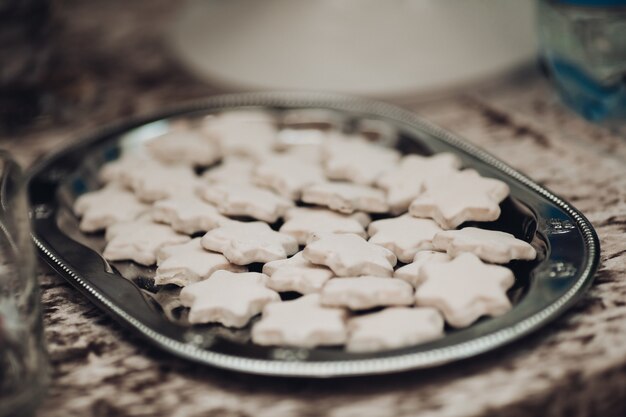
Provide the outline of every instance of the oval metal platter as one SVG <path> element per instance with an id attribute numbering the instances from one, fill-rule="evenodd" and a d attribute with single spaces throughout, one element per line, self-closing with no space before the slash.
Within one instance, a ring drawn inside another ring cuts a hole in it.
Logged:
<path id="1" fill-rule="evenodd" d="M 205 364 L 250 373 L 279 376 L 328 377 L 387 373 L 429 367 L 478 355 L 513 341 L 548 323 L 573 304 L 590 285 L 597 268 L 600 248 L 595 231 L 582 214 L 565 201 L 489 154 L 458 137 L 421 119 L 413 113 L 387 104 L 349 97 L 324 94 L 274 93 L 250 93 L 215 97 L 143 119 L 129 121 L 105 128 L 38 164 L 30 172 L 28 189 L 33 221 L 33 238 L 45 260 L 89 299 L 131 330 L 159 347 L 176 355 Z M 360 131 L 406 153 L 430 154 L 444 151 L 456 153 L 466 167 L 475 169 L 485 176 L 501 179 L 510 186 L 511 196 L 501 204 L 502 216 L 494 223 L 482 223 L 480 227 L 507 231 L 533 244 L 540 255 L 535 262 L 513 262 L 508 265 L 515 273 L 516 283 L 508 293 L 514 307 L 503 316 L 482 319 L 465 329 L 446 329 L 446 336 L 436 341 L 401 349 L 374 353 L 350 353 L 340 348 L 295 349 L 256 346 L 250 342 L 249 327 L 242 330 L 230 330 L 220 326 L 191 326 L 184 322 L 182 309 L 176 302 L 176 289 L 155 287 L 150 277 L 154 270 L 131 263 L 108 263 L 100 255 L 103 243 L 102 235 L 88 236 L 78 232 L 77 220 L 70 210 L 73 202 L 81 193 L 98 187 L 97 172 L 102 164 L 170 129 L 220 111 L 244 108 L 260 108 L 274 113 L 279 120 L 300 120 L 304 114 L 332 114 L 334 127 L 347 131 Z"/>

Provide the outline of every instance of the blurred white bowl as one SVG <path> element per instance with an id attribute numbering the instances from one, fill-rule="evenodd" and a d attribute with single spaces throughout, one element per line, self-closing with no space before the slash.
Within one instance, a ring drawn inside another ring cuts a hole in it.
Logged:
<path id="1" fill-rule="evenodd" d="M 191 0 L 186 3 L 175 22 L 170 38 L 172 47 L 182 62 L 195 74 L 214 83 L 221 83 L 232 89 L 318 90 L 386 97 L 428 94 L 477 81 L 483 81 L 529 62 L 535 54 L 534 19 L 534 2 L 530 0 L 337 0 L 235 0 L 221 1 Z"/>

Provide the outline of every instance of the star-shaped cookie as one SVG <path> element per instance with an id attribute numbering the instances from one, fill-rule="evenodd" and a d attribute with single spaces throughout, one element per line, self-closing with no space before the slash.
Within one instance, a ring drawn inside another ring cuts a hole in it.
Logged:
<path id="1" fill-rule="evenodd" d="M 223 155 L 228 156 L 235 155 L 248 157 L 255 160 L 261 160 L 271 153 L 276 142 L 277 131 L 273 121 L 255 117 L 249 118 L 246 116 L 240 117 L 227 114 L 223 114 L 207 120 L 203 125 L 203 132 L 208 135 L 211 139 L 217 143 Z"/>
<path id="2" fill-rule="evenodd" d="M 403 157 L 395 167 L 381 175 L 375 185 L 387 191 L 387 201 L 390 207 L 391 212 L 398 214 L 406 211 L 412 201 L 422 193 L 425 181 L 429 178 L 444 175 L 451 172 L 455 172 L 459 168 L 461 164 L 460 160 L 455 155 L 448 153 L 442 153 L 429 157 L 425 157 L 417 155 L 408 155 Z"/>
<path id="3" fill-rule="evenodd" d="M 431 263 L 423 267 L 424 281 L 417 289 L 415 297 L 417 305 L 436 308 L 443 314 L 446 320 L 451 326 L 459 328 L 468 326 L 483 315 L 494 316 L 501 315 L 511 309 L 511 304 L 505 292 L 514 284 L 514 277 L 512 271 L 502 266 L 484 264 L 478 257 L 469 253 L 463 253 L 450 262 L 444 263 Z"/>
<path id="4" fill-rule="evenodd" d="M 397 261 L 396 256 L 386 248 L 370 243 L 356 234 L 332 234 L 330 235 L 322 235 L 319 239 L 308 243 L 303 252 L 304 258 L 315 264 L 328 266 L 337 276 L 350 277 L 365 275 L 388 277 L 393 274 L 393 268 Z"/>
<path id="5" fill-rule="evenodd" d="M 368 185 L 374 184 L 381 174 L 393 168 L 401 156 L 396 150 L 376 145 L 359 136 L 355 136 L 344 140 L 330 140 L 322 145 L 322 156 L 327 177 L 334 180 L 346 180 L 357 184 Z"/>
<path id="6" fill-rule="evenodd" d="M 232 156 L 231 157 L 225 158 L 220 165 L 209 169 L 203 173 L 202 178 L 209 183 L 223 183 L 236 185 L 237 184 L 252 184 L 252 173 L 256 163 L 251 159 L 242 157 Z"/>
<path id="7" fill-rule="evenodd" d="M 254 171 L 253 180 L 255 184 L 264 187 L 269 188 L 283 197 L 293 200 L 298 200 L 301 195 L 301 190 L 306 186 L 322 182 L 326 180 L 323 170 L 319 164 L 289 155 L 277 155 L 268 158 L 261 162 Z"/>
<path id="8" fill-rule="evenodd" d="M 263 266 L 263 273 L 269 276 L 267 286 L 270 288 L 280 292 L 293 291 L 303 294 L 315 293 L 320 291 L 322 287 L 334 274 L 331 270 L 326 267 L 314 264 L 303 258 L 301 251 L 288 259 L 272 261 L 267 263 Z"/>
<path id="9" fill-rule="evenodd" d="M 99 180 L 104 183 L 108 183 L 115 182 L 123 184 L 125 181 L 129 173 L 135 171 L 138 166 L 152 165 L 161 166 L 162 164 L 145 153 L 138 150 L 139 151 L 123 153 L 118 159 L 104 163 L 100 169 L 98 175 Z"/>
<path id="10" fill-rule="evenodd" d="M 122 234 L 129 230 L 139 230 L 143 225 L 147 225 L 158 224 L 153 221 L 150 211 L 142 214 L 136 218 L 128 221 L 120 222 L 113 224 L 106 228 L 105 233 L 105 241 L 108 242 L 118 235 Z M 168 228 L 168 226 L 164 226 Z"/>
<path id="11" fill-rule="evenodd" d="M 320 235 L 332 233 L 351 233 L 356 234 L 362 237 L 368 237 L 365 228 L 369 223 L 371 219 L 367 214 L 360 212 L 349 215 L 322 208 L 312 208 L 294 207 L 285 213 L 285 223 L 280 227 L 280 232 L 294 237 L 300 245 L 305 245 L 314 234 Z"/>
<path id="12" fill-rule="evenodd" d="M 95 232 L 106 228 L 116 223 L 133 220 L 149 209 L 148 205 L 144 204 L 137 199 L 134 194 L 123 188 L 113 183 L 99 190 L 86 193 L 78 197 L 74 205 L 74 213 L 81 217 L 81 221 L 79 225 L 80 230 L 86 232 Z"/>
<path id="13" fill-rule="evenodd" d="M 444 320 L 437 310 L 425 307 L 421 308 L 391 307 L 378 312 L 352 318 L 348 322 L 348 340 L 346 344 L 346 350 L 353 352 L 370 352 L 394 349 L 416 345 L 441 338 L 444 334 Z"/>
<path id="14" fill-rule="evenodd" d="M 302 129 L 284 128 L 279 131 L 277 138 L 276 149 L 282 151 L 287 151 L 296 150 L 295 155 L 298 155 L 301 159 L 305 159 L 311 162 L 316 162 L 321 163 L 321 144 L 327 140 L 327 132 L 316 129 Z M 300 153 L 299 149 L 306 150 L 310 154 Z"/>
<path id="15" fill-rule="evenodd" d="M 439 232 L 434 238 L 433 243 L 436 249 L 447 251 L 448 254 L 453 257 L 465 252 L 469 252 L 474 254 L 483 260 L 492 263 L 505 264 L 515 259 L 528 260 L 533 260 L 536 256 L 536 251 L 530 244 L 522 240 L 516 238 L 511 234 L 499 231 L 481 229 L 472 227 L 467 227 L 460 230 L 451 230 Z"/>
<path id="16" fill-rule="evenodd" d="M 208 166 L 218 161 L 221 157 L 221 153 L 219 148 L 216 143 L 212 141 L 200 132 L 188 130 L 176 130 L 162 135 L 147 142 L 145 145 L 148 151 L 154 158 L 167 164 L 185 164 L 193 166 Z"/>
<path id="17" fill-rule="evenodd" d="M 221 213 L 230 216 L 246 216 L 272 223 L 276 222 L 289 208 L 293 207 L 293 202 L 276 194 L 269 190 L 251 185 L 245 185 L 241 184 L 234 186 L 231 184 L 212 184 L 199 186 L 197 190 L 199 196 L 208 202 L 214 204 Z"/>
<path id="18" fill-rule="evenodd" d="M 383 191 L 369 186 L 356 184 L 345 182 L 325 182 L 305 187 L 302 191 L 302 201 L 309 203 L 326 206 L 333 210 L 348 214 L 358 211 L 374 213 L 383 213 L 387 211 L 388 207 L 385 195 Z"/>
<path id="19" fill-rule="evenodd" d="M 140 217 L 136 220 L 114 224 L 107 229 L 105 236 L 107 243 L 102 256 L 109 261 L 131 260 L 137 263 L 148 266 L 155 264 L 157 251 L 163 246 L 184 243 L 190 240 L 189 236 L 177 233 L 169 226 L 155 223 L 145 218 Z"/>
<path id="20" fill-rule="evenodd" d="M 298 252 L 298 244 L 293 237 L 272 230 L 265 222 L 242 222 L 232 221 L 206 233 L 202 239 L 202 245 L 205 249 L 223 253 L 230 262 L 239 265 L 244 265 L 256 262 L 268 262 L 285 258 Z"/>
<path id="21" fill-rule="evenodd" d="M 394 277 L 401 279 L 411 284 L 415 287 L 419 286 L 424 281 L 424 276 L 422 273 L 422 269 L 426 264 L 441 262 L 447 262 L 451 260 L 451 258 L 448 254 L 440 252 L 426 250 L 417 252 L 414 257 L 413 262 L 397 269 L 394 273 Z"/>
<path id="22" fill-rule="evenodd" d="M 261 320 L 252 327 L 252 339 L 254 343 L 261 345 L 290 346 L 306 348 L 312 348 L 317 346 L 336 345 L 341 345 L 346 341 L 347 335 L 345 322 L 346 316 L 346 311 L 342 309 L 322 307 L 319 302 L 319 294 L 309 294 L 292 301 L 268 304 L 264 309 Z"/>
<path id="23" fill-rule="evenodd" d="M 182 289 L 180 295 L 181 304 L 190 308 L 188 319 L 190 323 L 219 323 L 225 326 L 240 328 L 245 326 L 251 318 L 261 312 L 268 303 L 280 302 L 279 294 L 265 286 L 267 278 L 264 274 L 251 272 L 243 273 L 236 273 L 222 270 L 214 273 L 207 279 L 187 286 Z"/>
<path id="24" fill-rule="evenodd" d="M 182 194 L 190 195 L 194 193 L 199 180 L 190 166 L 182 165 L 144 164 L 146 165 L 137 165 L 133 170 L 129 170 L 123 177 L 123 183 L 130 188 L 140 200 L 147 202 L 152 202 Z"/>
<path id="25" fill-rule="evenodd" d="M 312 144 L 308 145 L 302 144 L 304 145 L 295 145 L 291 146 L 284 150 L 280 152 L 280 155 L 284 155 L 292 158 L 306 161 L 308 163 L 313 163 L 321 165 L 321 146 Z"/>
<path id="26" fill-rule="evenodd" d="M 185 286 L 208 278 L 215 272 L 219 270 L 226 270 L 234 272 L 246 272 L 247 268 L 231 264 L 221 253 L 211 252 L 206 250 L 202 247 L 200 238 L 196 238 L 186 243 L 162 247 L 157 252 L 157 261 L 158 267 L 154 278 L 157 285 L 173 284 L 180 286 Z"/>
<path id="27" fill-rule="evenodd" d="M 497 219 L 500 215 L 499 203 L 509 195 L 509 188 L 506 183 L 495 179 L 481 177 L 475 170 L 466 170 L 427 180 L 425 184 L 425 191 L 412 202 L 409 208 L 410 214 L 416 217 L 433 218 L 443 229 L 452 229 L 469 220 L 480 221 L 492 221 Z"/>
<path id="28" fill-rule="evenodd" d="M 392 251 L 401 262 L 407 263 L 411 262 L 418 251 L 433 249 L 432 241 L 435 235 L 442 230 L 435 222 L 429 219 L 422 219 L 407 215 L 401 217 L 378 220 L 373 222 L 369 225 L 368 232 L 370 236 L 369 242 L 382 246 Z"/>
<path id="29" fill-rule="evenodd" d="M 362 310 L 382 306 L 399 306 L 412 305 L 414 302 L 414 291 L 411 285 L 401 280 L 385 277 L 362 276 L 358 277 L 347 277 L 332 279 L 325 284 L 320 294 L 320 301 L 323 306 L 344 307 L 353 310 Z"/>
<path id="30" fill-rule="evenodd" d="M 212 205 L 199 198 L 194 195 L 179 195 L 167 199 L 158 201 L 154 204 L 151 212 L 153 220 L 170 225 L 176 231 L 190 235 L 195 233 L 208 231 L 231 220 L 224 216 Z"/>

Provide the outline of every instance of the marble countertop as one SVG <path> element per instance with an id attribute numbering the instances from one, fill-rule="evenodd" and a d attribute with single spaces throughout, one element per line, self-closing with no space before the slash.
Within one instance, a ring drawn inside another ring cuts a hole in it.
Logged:
<path id="1" fill-rule="evenodd" d="M 49 393 L 38 413 L 39 417 L 98 416 L 377 416 L 470 417 L 504 415 L 511 417 L 536 415 L 556 417 L 617 416 L 626 414 L 626 140 L 580 119 L 561 106 L 548 84 L 535 73 L 495 85 L 469 90 L 446 98 L 419 104 L 403 104 L 422 116 L 469 139 L 579 207 L 596 227 L 602 246 L 602 262 L 594 284 L 586 296 L 558 320 L 526 338 L 480 357 L 433 369 L 376 377 L 328 380 L 276 379 L 233 373 L 182 361 L 158 350 L 126 332 L 43 264 L 39 266 L 47 340 L 53 372 Z M 62 90 L 59 104 L 67 111 L 65 117 L 40 119 L 27 131 L 0 139 L 0 147 L 9 149 L 24 166 L 103 124 L 126 116 L 146 114 L 158 108 L 211 94 L 218 90 L 188 77 L 162 49 L 158 31 L 172 6 L 164 1 L 142 2 L 142 15 L 119 10 L 120 2 L 62 2 L 72 7 L 55 9 L 55 19 L 65 23 L 52 40 L 65 46 L 61 56 L 70 74 L 76 74 L 80 92 Z M 94 11 L 100 18 L 98 22 L 81 18 Z M 133 59 L 124 60 L 124 51 L 133 50 Z M 90 58 L 80 57 L 87 50 Z"/>

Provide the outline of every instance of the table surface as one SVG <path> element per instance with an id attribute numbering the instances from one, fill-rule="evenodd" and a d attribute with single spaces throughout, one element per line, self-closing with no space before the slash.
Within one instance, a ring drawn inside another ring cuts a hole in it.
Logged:
<path id="1" fill-rule="evenodd" d="M 602 244 L 602 262 L 593 287 L 580 303 L 556 321 L 532 335 L 489 354 L 434 369 L 376 377 L 328 380 L 276 379 L 238 374 L 188 363 L 161 352 L 123 330 L 42 263 L 40 275 L 48 348 L 53 368 L 49 394 L 38 413 L 39 417 L 98 416 L 276 416 L 309 415 L 346 416 L 393 416 L 416 415 L 434 417 L 503 415 L 510 416 L 626 416 L 626 166 L 626 140 L 585 122 L 563 108 L 541 76 L 531 74 L 510 79 L 505 83 L 466 90 L 440 100 L 406 105 L 424 117 L 463 136 L 535 179 L 582 210 L 596 227 Z M 67 112 L 68 117 L 41 119 L 27 131 L 0 139 L 0 147 L 9 149 L 24 166 L 103 124 L 125 116 L 149 113 L 155 109 L 215 93 L 216 88 L 207 86 L 184 74 L 164 51 L 158 30 L 168 18 L 171 5 L 165 1 L 138 2 L 141 13 L 120 8 L 120 2 L 64 2 L 68 7 L 54 9 L 55 20 L 63 23 L 51 41 L 63 46 L 60 56 L 65 77 L 80 87 L 77 91 L 60 88 L 58 106 Z M 98 22 L 84 17 L 98 15 Z"/>

